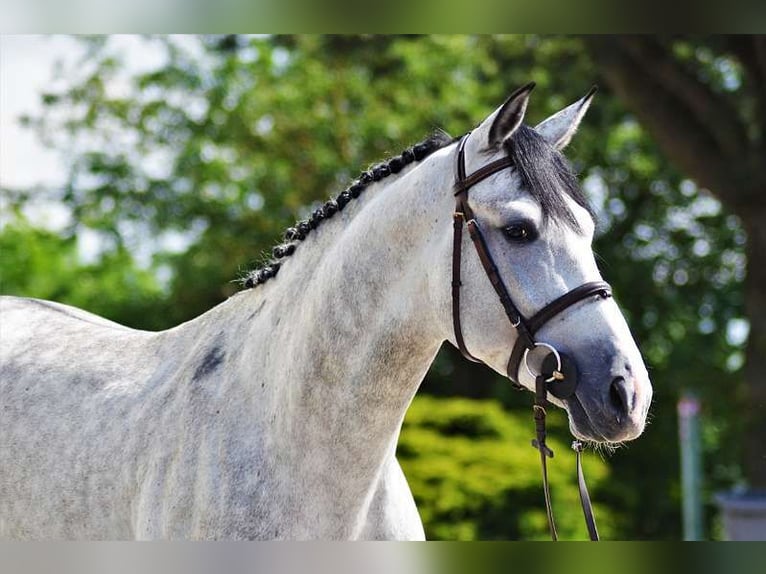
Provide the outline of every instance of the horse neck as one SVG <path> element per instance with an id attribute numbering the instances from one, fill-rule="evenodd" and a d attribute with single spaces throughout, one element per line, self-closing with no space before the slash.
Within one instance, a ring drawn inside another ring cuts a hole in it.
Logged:
<path id="1" fill-rule="evenodd" d="M 257 343 L 244 364 L 252 380 L 269 384 L 273 441 L 280 449 L 280 457 L 325 483 L 330 493 L 343 488 L 343 500 L 354 499 L 349 490 L 363 496 L 386 458 L 393 452 L 404 413 L 445 336 L 441 308 L 433 302 L 446 291 L 448 279 L 437 275 L 434 264 L 442 252 L 447 256 L 452 207 L 450 189 L 452 173 L 445 149 L 390 182 L 380 181 L 338 215 L 318 228 L 283 265 L 278 278 L 239 296 L 245 305 L 258 305 L 264 298 L 267 302 L 247 337 Z"/>

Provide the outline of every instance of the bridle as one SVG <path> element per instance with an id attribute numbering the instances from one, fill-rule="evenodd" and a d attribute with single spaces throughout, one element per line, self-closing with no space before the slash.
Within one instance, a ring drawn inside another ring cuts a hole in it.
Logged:
<path id="1" fill-rule="evenodd" d="M 482 362 L 468 351 L 461 329 L 460 310 L 462 231 L 465 224 L 482 265 L 498 296 L 508 318 L 517 335 L 507 367 L 508 378 L 519 387 L 519 369 L 522 363 L 535 380 L 535 397 L 534 414 L 537 438 L 531 442 L 540 453 L 547 518 L 552 539 L 557 539 L 550 498 L 546 459 L 554 454 L 545 444 L 545 418 L 548 392 L 562 400 L 574 396 L 578 381 L 576 365 L 573 359 L 555 349 L 552 345 L 535 340 L 535 335 L 543 325 L 578 302 L 597 296 L 605 300 L 612 295 L 610 284 L 602 281 L 587 282 L 556 299 L 528 319 L 520 312 L 507 290 L 468 202 L 468 192 L 471 187 L 500 171 L 514 166 L 509 156 L 492 161 L 466 176 L 465 163 L 465 146 L 470 132 L 460 139 L 457 148 L 457 170 L 454 194 L 456 201 L 453 225 L 452 293 L 453 323 L 456 342 L 461 353 L 472 362 Z M 598 540 L 598 533 L 581 465 L 582 444 L 576 440 L 571 447 L 576 451 L 578 485 L 585 519 L 591 540 Z M 539 346 L 549 351 L 542 363 L 539 372 L 535 374 L 528 364 L 528 353 Z"/>

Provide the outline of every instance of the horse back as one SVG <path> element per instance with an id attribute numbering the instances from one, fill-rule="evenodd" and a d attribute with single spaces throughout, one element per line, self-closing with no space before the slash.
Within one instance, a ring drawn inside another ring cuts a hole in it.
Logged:
<path id="1" fill-rule="evenodd" d="M 128 458 L 135 448 L 126 449 L 132 432 L 128 420 L 134 413 L 135 396 L 140 393 L 139 378 L 130 375 L 151 368 L 151 356 L 146 356 L 147 343 L 154 334 L 130 329 L 73 307 L 40 300 L 0 296 L 0 472 L 0 538 L 130 537 L 128 484 L 134 482 Z M 119 490 L 126 495 L 110 500 L 107 493 Z M 106 524 L 114 525 L 116 516 L 120 516 L 121 527 L 105 529 Z"/>
<path id="2" fill-rule="evenodd" d="M 51 301 L 31 298 L 11 296 L 0 296 L 0 327 L 3 338 L 13 335 L 15 325 L 14 321 L 21 319 L 21 323 L 38 319 L 45 321 L 83 323 L 112 328 L 130 330 L 129 328 L 89 312 L 67 305 Z"/>

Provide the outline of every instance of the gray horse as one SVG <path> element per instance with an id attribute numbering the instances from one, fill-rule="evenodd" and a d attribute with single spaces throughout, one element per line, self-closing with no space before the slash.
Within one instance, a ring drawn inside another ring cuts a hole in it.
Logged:
<path id="1" fill-rule="evenodd" d="M 405 412 L 443 341 L 456 343 L 451 294 L 456 143 L 437 136 L 372 169 L 306 221 L 289 230 L 275 262 L 249 276 L 246 289 L 195 319 L 164 332 L 136 331 L 63 304 L 5 296 L 0 305 L 0 538 L 31 539 L 423 539 L 423 526 L 394 452 Z M 601 280 L 591 249 L 593 218 L 560 150 L 569 142 L 591 100 L 587 96 L 533 128 L 521 124 L 530 90 L 521 90 L 487 118 L 463 142 L 468 174 L 516 149 L 513 168 L 501 170 L 472 187 L 469 203 L 509 293 L 527 317 L 581 283 Z M 642 432 L 652 393 L 645 366 L 617 305 L 610 298 L 571 306 L 540 330 L 537 338 L 577 359 L 581 381 L 572 399 L 550 399 L 568 411 L 572 434 L 589 441 L 618 442 L 635 438 Z M 464 343 L 475 357 L 504 375 L 517 332 L 509 323 L 468 237 L 463 236 L 461 321 Z M 535 380 L 522 368 L 517 381 L 532 390 Z"/>

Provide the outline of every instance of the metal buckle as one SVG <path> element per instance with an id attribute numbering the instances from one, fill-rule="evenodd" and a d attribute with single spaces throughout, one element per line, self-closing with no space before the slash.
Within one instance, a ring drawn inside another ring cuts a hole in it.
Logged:
<path id="1" fill-rule="evenodd" d="M 534 347 L 525 349 L 522 359 L 525 368 L 532 378 L 536 378 L 543 373 L 534 373 L 528 363 L 528 357 L 530 350 L 539 347 L 544 347 L 550 350 L 554 354 L 557 363 L 557 367 L 546 381 L 548 383 L 564 379 L 564 376 L 562 372 L 562 361 L 559 353 L 552 345 L 541 342 L 535 342 Z"/>

